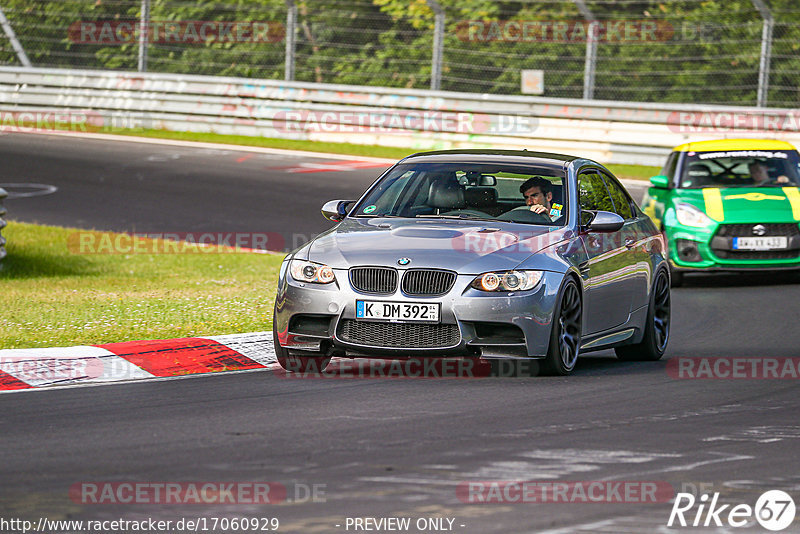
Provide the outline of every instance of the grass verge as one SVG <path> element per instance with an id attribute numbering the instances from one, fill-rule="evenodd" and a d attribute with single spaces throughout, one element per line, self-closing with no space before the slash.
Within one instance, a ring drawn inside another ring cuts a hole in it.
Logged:
<path id="1" fill-rule="evenodd" d="M 11 221 L 3 233 L 8 239 L 8 255 L 3 261 L 0 277 L 3 289 L 0 293 L 0 348 L 19 348 L 61 346 L 264 331 L 270 329 L 280 256 L 268 254 L 210 252 L 200 247 L 182 247 L 183 253 L 159 254 L 80 254 L 70 251 L 68 244 L 79 230 L 29 224 Z"/>
<path id="2" fill-rule="evenodd" d="M 660 174 L 661 168 L 653 166 L 633 165 L 609 164 L 605 166 L 618 178 L 648 181 L 650 177 Z"/>

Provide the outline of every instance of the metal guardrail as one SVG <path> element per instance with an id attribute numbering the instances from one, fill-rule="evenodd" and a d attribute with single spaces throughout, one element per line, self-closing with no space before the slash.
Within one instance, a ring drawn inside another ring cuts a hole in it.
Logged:
<path id="1" fill-rule="evenodd" d="M 395 146 L 418 150 L 450 148 L 522 148 L 582 155 L 607 163 L 661 165 L 670 148 L 687 141 L 709 138 L 768 136 L 800 144 L 800 124 L 782 119 L 798 114 L 797 110 L 691 105 L 612 102 L 354 86 L 169 74 L 0 67 L 0 112 L 68 111 L 86 114 L 86 122 L 102 130 L 132 127 Z M 703 132 L 708 117 L 727 117 L 737 117 L 737 127 Z M 768 134 L 758 130 L 765 120 L 772 120 Z M 0 120 L 0 127 L 9 127 L 9 120 Z M 81 128 L 80 121 L 70 127 Z"/>
<path id="2" fill-rule="evenodd" d="M 4 188 L 0 188 L 0 268 L 3 268 L 1 263 L 3 259 L 7 254 L 5 247 L 6 241 L 5 237 L 3 237 L 1 231 L 7 224 L 4 218 L 7 212 L 7 211 L 4 205 L 4 201 L 8 195 Z"/>

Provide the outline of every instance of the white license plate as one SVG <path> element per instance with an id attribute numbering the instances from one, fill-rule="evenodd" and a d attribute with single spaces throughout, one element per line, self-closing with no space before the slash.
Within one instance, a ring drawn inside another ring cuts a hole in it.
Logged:
<path id="1" fill-rule="evenodd" d="M 755 251 L 762 250 L 787 249 L 788 245 L 788 239 L 784 236 L 772 236 L 768 237 L 737 237 L 733 238 L 733 250 L 753 250 Z"/>
<path id="2" fill-rule="evenodd" d="M 413 322 L 439 322 L 440 318 L 440 303 L 400 302 L 372 301 L 356 300 L 356 319 L 364 319 L 390 321 Z"/>

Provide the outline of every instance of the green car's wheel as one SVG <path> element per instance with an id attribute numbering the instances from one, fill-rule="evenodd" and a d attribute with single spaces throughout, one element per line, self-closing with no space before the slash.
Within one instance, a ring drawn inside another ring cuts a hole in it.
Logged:
<path id="1" fill-rule="evenodd" d="M 670 285 L 666 271 L 660 270 L 656 276 L 651 293 L 644 336 L 640 343 L 618 347 L 615 348 L 615 353 L 620 360 L 631 361 L 655 361 L 660 359 L 666 350 L 669 338 L 671 311 Z"/>

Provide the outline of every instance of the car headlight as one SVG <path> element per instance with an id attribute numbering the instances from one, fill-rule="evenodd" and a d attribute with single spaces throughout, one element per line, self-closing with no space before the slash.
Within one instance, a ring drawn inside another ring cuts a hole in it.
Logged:
<path id="1" fill-rule="evenodd" d="M 522 291 L 534 288 L 538 284 L 542 277 L 542 271 L 526 270 L 524 271 L 514 271 L 492 272 L 485 273 L 475 278 L 471 283 L 471 287 L 483 291 Z"/>
<path id="2" fill-rule="evenodd" d="M 290 264 L 290 272 L 293 279 L 300 282 L 327 284 L 331 283 L 336 279 L 332 268 L 326 265 L 300 260 L 292 260 Z"/>
<path id="3" fill-rule="evenodd" d="M 694 206 L 683 203 L 678 203 L 676 206 L 676 215 L 678 222 L 682 225 L 692 227 L 705 227 L 714 224 L 713 220 L 709 218 L 706 214 Z"/>

